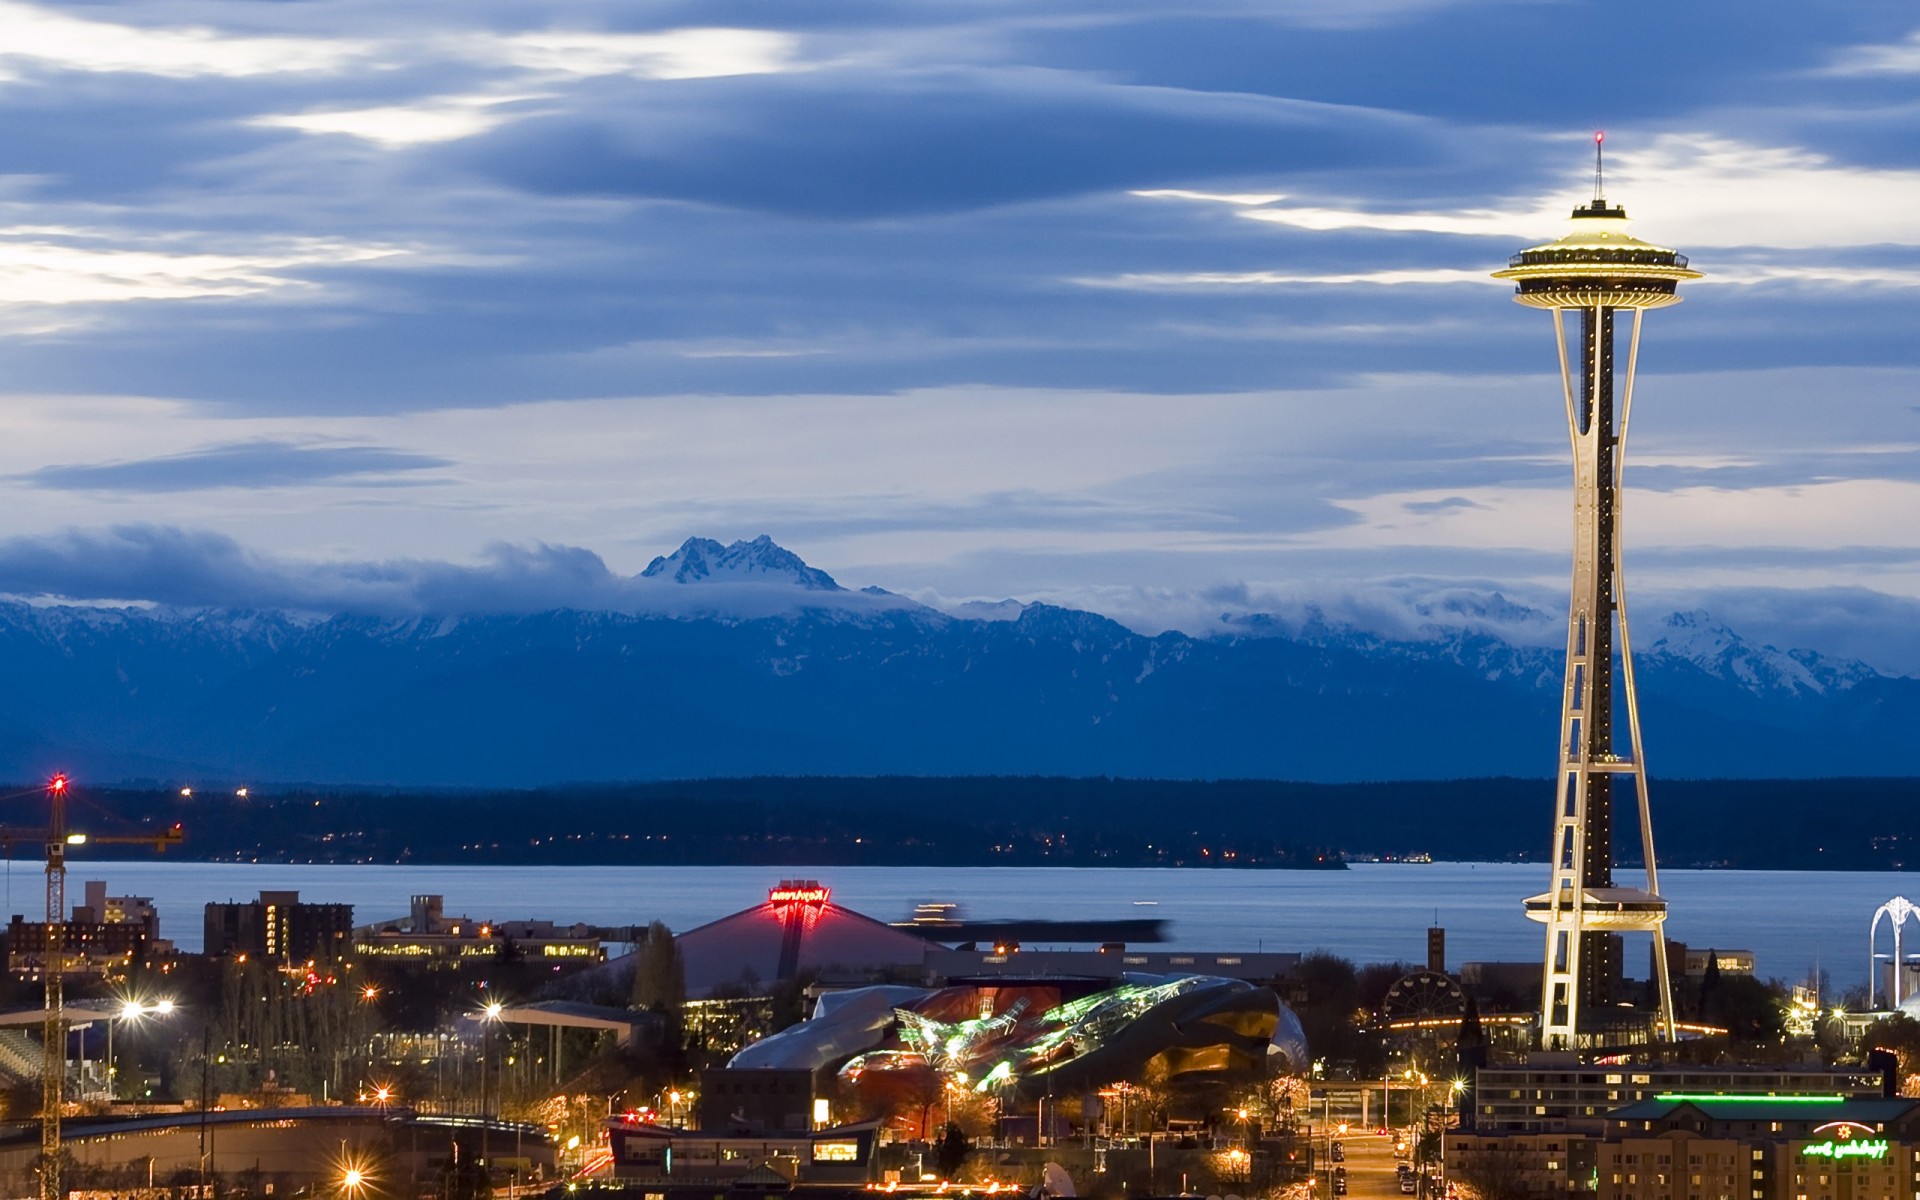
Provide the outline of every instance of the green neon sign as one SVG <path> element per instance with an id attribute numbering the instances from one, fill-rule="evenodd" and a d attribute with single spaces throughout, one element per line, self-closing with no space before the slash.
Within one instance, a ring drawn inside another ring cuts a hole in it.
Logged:
<path id="1" fill-rule="evenodd" d="M 1808 1145 L 1802 1152 L 1804 1157 L 1838 1159 L 1857 1158 L 1868 1158 L 1877 1160 L 1885 1157 L 1889 1150 L 1889 1142 L 1883 1138 L 1857 1141 L 1840 1141 L 1832 1140 Z"/>

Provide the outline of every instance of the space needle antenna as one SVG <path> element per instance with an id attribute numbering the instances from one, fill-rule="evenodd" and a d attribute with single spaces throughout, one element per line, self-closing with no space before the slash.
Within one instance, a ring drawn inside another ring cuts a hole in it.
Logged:
<path id="1" fill-rule="evenodd" d="M 1595 153 L 1595 168 L 1593 200 L 1598 206 L 1604 199 L 1604 172 L 1603 153 L 1604 131 L 1596 131 L 1594 135 Z"/>

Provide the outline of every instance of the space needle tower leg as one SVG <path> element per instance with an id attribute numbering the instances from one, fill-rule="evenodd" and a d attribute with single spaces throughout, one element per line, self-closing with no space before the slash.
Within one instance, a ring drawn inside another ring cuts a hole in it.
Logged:
<path id="1" fill-rule="evenodd" d="M 1625 442 L 1644 310 L 1676 304 L 1678 282 L 1699 277 L 1676 252 L 1628 236 L 1624 211 L 1606 204 L 1597 179 L 1593 203 L 1573 210 L 1575 230 L 1565 238 L 1517 254 L 1497 277 L 1515 280 L 1518 303 L 1549 310 L 1554 319 L 1574 475 L 1574 541 L 1549 890 L 1526 901 L 1527 914 L 1546 925 L 1539 1032 L 1542 1047 L 1573 1050 L 1609 1039 L 1600 1019 L 1616 1007 L 1621 973 L 1619 933 L 1652 934 L 1656 1030 L 1671 1040 L 1674 1028 L 1663 927 L 1667 909 L 1659 889 L 1625 610 L 1620 523 Z M 1632 776 L 1645 869 L 1644 887 L 1618 887 L 1614 878 L 1613 802 L 1618 777 Z M 1624 388 L 1616 389 L 1615 333 L 1619 318 L 1631 314 Z M 1616 738 L 1616 720 L 1623 718 L 1626 737 Z"/>

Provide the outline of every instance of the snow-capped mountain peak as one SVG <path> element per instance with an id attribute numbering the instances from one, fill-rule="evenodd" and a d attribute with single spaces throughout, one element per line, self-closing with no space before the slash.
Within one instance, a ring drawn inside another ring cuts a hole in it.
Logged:
<path id="1" fill-rule="evenodd" d="M 1874 673 L 1862 663 L 1838 661 L 1808 650 L 1783 651 L 1771 645 L 1751 643 L 1703 610 L 1670 613 L 1657 627 L 1657 635 L 1648 648 L 1649 655 L 1664 655 L 1691 663 L 1710 674 L 1733 681 L 1751 691 L 1803 691 L 1819 695 L 1848 688 Z"/>
<path id="2" fill-rule="evenodd" d="M 751 541 L 739 540 L 725 546 L 710 538 L 690 537 L 671 555 L 656 557 L 641 574 L 642 578 L 665 578 L 683 584 L 714 580 L 737 582 L 783 583 L 815 591 L 844 591 L 828 573 L 811 567 L 796 554 L 778 545 L 764 533 Z"/>

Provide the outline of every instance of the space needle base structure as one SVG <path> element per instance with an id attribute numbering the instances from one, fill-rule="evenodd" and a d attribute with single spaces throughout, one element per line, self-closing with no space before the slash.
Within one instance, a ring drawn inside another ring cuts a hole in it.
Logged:
<path id="1" fill-rule="evenodd" d="M 1652 934 L 1658 1033 L 1673 1040 L 1674 1015 L 1663 928 L 1667 905 L 1660 895 L 1628 631 L 1621 557 L 1621 483 L 1643 313 L 1678 303 L 1677 284 L 1701 277 L 1681 254 L 1627 235 L 1625 211 L 1604 200 L 1596 136 L 1596 183 L 1592 203 L 1575 209 L 1569 235 L 1517 253 L 1495 277 L 1514 281 L 1516 303 L 1549 311 L 1553 318 L 1574 467 L 1574 551 L 1549 890 L 1524 901 L 1527 916 L 1547 926 L 1539 1030 L 1544 1049 L 1574 1049 L 1606 1041 L 1605 1020 L 1619 1012 L 1620 933 Z M 1643 887 L 1616 885 L 1613 860 L 1615 784 L 1633 785 L 1645 874 Z M 1631 314 L 1623 373 L 1616 369 L 1616 325 Z"/>

